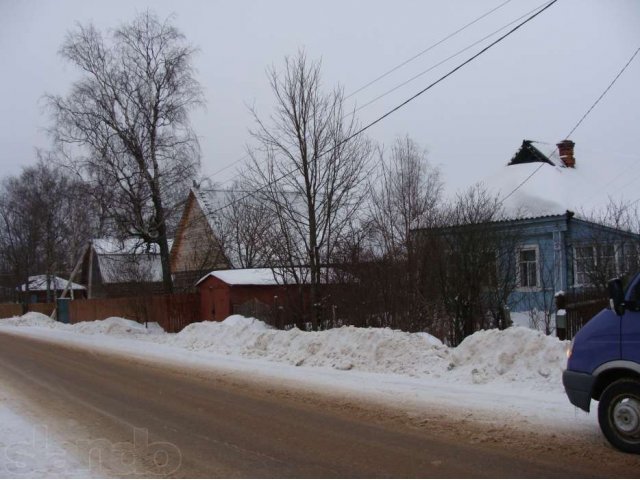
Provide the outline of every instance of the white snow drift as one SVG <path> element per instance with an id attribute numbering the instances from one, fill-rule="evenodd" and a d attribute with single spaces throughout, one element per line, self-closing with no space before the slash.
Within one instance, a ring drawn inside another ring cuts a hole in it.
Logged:
<path id="1" fill-rule="evenodd" d="M 289 365 L 311 367 L 328 367 L 339 370 L 355 370 L 374 373 L 395 374 L 417 378 L 430 378 L 465 384 L 509 383 L 525 385 L 528 389 L 562 391 L 560 376 L 566 364 L 566 343 L 525 327 L 513 327 L 503 331 L 493 330 L 476 332 L 456 348 L 448 348 L 434 337 L 425 333 L 410 333 L 384 328 L 367 328 L 345 327 L 319 332 L 304 332 L 295 328 L 287 331 L 274 330 L 259 320 L 234 315 L 221 322 L 202 322 L 191 324 L 175 335 L 166 333 L 155 322 L 147 327 L 131 320 L 113 317 L 105 320 L 66 325 L 55 322 L 43 315 L 30 313 L 22 317 L 0 320 L 0 325 L 44 327 L 86 335 L 103 335 L 132 338 L 193 351 L 197 351 L 284 363 Z"/>

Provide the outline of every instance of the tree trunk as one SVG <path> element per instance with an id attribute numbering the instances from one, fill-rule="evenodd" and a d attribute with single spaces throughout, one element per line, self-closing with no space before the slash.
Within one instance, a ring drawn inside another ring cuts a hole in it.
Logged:
<path id="1" fill-rule="evenodd" d="M 163 284 L 164 293 L 169 294 L 173 293 L 173 281 L 171 272 L 170 255 L 170 250 L 168 244 L 167 233 L 164 210 L 157 182 L 153 182 L 152 189 L 152 199 L 155 209 L 155 218 L 157 226 L 158 235 L 157 242 L 159 246 L 162 270 Z"/>

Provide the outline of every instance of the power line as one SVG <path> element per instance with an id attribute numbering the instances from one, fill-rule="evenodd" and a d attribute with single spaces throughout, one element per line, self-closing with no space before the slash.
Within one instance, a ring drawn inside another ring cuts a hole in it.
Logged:
<path id="1" fill-rule="evenodd" d="M 576 124 L 566 137 L 568 139 L 582 123 L 585 119 L 613 86 L 620 77 L 628 67 L 640 51 L 640 46 L 633 54 L 624 66 L 598 98 L 585 113 L 582 117 Z"/>
<path id="2" fill-rule="evenodd" d="M 569 139 L 570 137 L 582 123 L 602 99 L 609 91 L 635 58 L 640 51 L 640 46 L 633 54 L 624 66 L 602 93 L 590 107 L 570 131 L 564 139 Z M 499 202 L 500 206 L 511 196 L 534 176 L 546 163 L 541 163 L 531 174 Z M 554 149 L 549 153 L 548 157 L 553 153 Z M 640 201 L 640 198 L 634 202 L 635 203 Z"/>
<path id="3" fill-rule="evenodd" d="M 241 157 L 238 158 L 224 167 L 214 172 L 206 177 L 204 177 L 210 179 L 216 175 L 225 171 L 234 166 L 238 163 L 242 161 L 250 156 L 249 154 L 246 154 Z M 232 177 L 233 178 L 236 176 Z"/>
<path id="4" fill-rule="evenodd" d="M 316 161 L 323 156 L 336 150 L 346 143 L 380 122 L 405 106 L 473 61 L 518 30 L 526 24 L 555 4 L 559 0 L 552 0 L 539 10 L 514 27 L 506 33 L 454 68 L 412 96 L 357 131 L 331 148 L 317 155 L 314 161 Z M 252 196 L 270 186 L 295 173 L 297 169 L 293 169 L 268 182 L 251 193 L 236 200 L 239 201 Z M 214 213 L 230 206 L 236 202 L 232 202 L 215 209 Z"/>
<path id="5" fill-rule="evenodd" d="M 342 100 L 346 100 L 394 72 L 438 46 L 501 8 L 513 0 L 507 0 L 483 14 L 420 52 L 377 77 L 348 95 Z M 475 46 L 490 37 L 510 26 L 541 7 L 546 2 L 521 16 L 497 30 L 461 50 L 390 90 L 378 96 L 362 105 L 352 112 L 348 113 L 345 118 L 352 115 L 373 103 L 411 82 L 455 57 Z M 209 179 L 229 169 L 245 159 L 249 158 L 250 154 L 245 154 L 218 170 L 205 177 Z M 236 178 L 239 174 L 236 174 L 226 181 Z"/>
<path id="6" fill-rule="evenodd" d="M 474 20 L 461 27 L 457 30 L 438 41 L 425 49 L 387 71 L 351 93 L 344 98 L 346 100 L 350 98 L 365 89 L 416 59 L 468 28 L 504 6 L 512 1 L 511 0 L 507 0 L 490 10 Z"/>
<path id="7" fill-rule="evenodd" d="M 344 116 L 347 117 L 356 113 L 386 96 L 394 92 L 424 75 L 468 50 L 490 38 L 505 29 L 539 9 L 547 3 L 546 0 L 545 2 L 498 29 L 451 55 L 425 70 L 424 70 L 390 89 L 375 97 L 371 100 Z"/>

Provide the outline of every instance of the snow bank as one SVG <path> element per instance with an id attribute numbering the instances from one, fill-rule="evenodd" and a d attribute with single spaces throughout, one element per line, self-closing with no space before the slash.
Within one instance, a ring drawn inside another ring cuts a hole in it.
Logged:
<path id="1" fill-rule="evenodd" d="M 430 335 L 423 333 L 408 333 L 389 329 L 344 327 L 321 332 L 306 332 L 294 329 L 287 331 L 274 330 L 258 320 L 233 315 L 223 322 L 202 322 L 190 325 L 177 335 L 167 335 L 154 340 L 193 351 L 203 351 L 285 363 L 297 366 L 328 367 L 341 370 L 355 370 L 378 373 L 402 374 L 406 376 L 440 378 L 458 383 L 484 384 L 489 383 L 521 383 L 536 389 L 554 390 L 561 389 L 560 376 L 566 364 L 566 343 L 525 327 L 513 327 L 504 331 L 494 330 L 476 332 L 456 348 L 449 348 Z"/>
<path id="2" fill-rule="evenodd" d="M 554 337 L 546 336 L 541 332 L 522 327 L 513 327 L 502 331 L 497 330 L 479 331 L 467 338 L 456 348 L 452 350 L 451 372 L 453 376 L 481 384 L 496 381 L 525 383 L 539 387 L 557 387 L 560 383 L 562 372 L 566 365 L 566 350 L 568 342 L 563 342 Z"/>
<path id="3" fill-rule="evenodd" d="M 153 322 L 148 324 L 148 329 L 145 325 L 138 322 L 118 317 L 111 317 L 101 320 L 80 322 L 69 326 L 69 329 L 84 334 L 104 334 L 113 335 L 136 334 L 158 334 L 165 333 L 158 323 Z"/>
<path id="4" fill-rule="evenodd" d="M 0 319 L 0 326 L 13 326 L 36 327 L 42 327 L 57 328 L 63 325 L 48 317 L 50 316 L 35 312 L 29 312 L 22 316 L 17 316 L 10 318 Z"/>
<path id="5" fill-rule="evenodd" d="M 446 364 L 446 348 L 434 337 L 424 334 L 413 334 L 387 329 L 372 329 L 344 327 L 321 332 L 306 332 L 295 328 L 287 331 L 274 330 L 262 322 L 254 319 L 248 319 L 235 315 L 222 322 L 203 322 L 190 325 L 166 342 L 191 350 L 203 350 L 232 355 L 276 361 L 298 366 L 320 366 L 348 370 L 353 368 L 373 372 L 397 373 L 414 375 L 432 373 L 437 365 Z"/>
<path id="6" fill-rule="evenodd" d="M 428 333 L 408 333 L 387 328 L 369 328 L 343 327 L 320 332 L 306 332 L 295 328 L 287 331 L 276 330 L 256 319 L 234 315 L 221 322 L 203 321 L 189 325 L 177 334 L 166 334 L 157 323 L 150 323 L 148 328 L 135 321 L 114 317 L 103 320 L 67 325 L 57 323 L 43 315 L 31 313 L 24 316 L 1 321 L 0 325 L 48 327 L 84 335 L 105 335 L 122 338 L 128 337 L 191 351 L 271 361 L 294 366 L 316 367 L 386 374 L 396 374 L 417 378 L 429 378 L 464 384 L 515 384 L 532 389 L 561 391 L 561 373 L 566 364 L 566 343 L 532 329 L 516 326 L 503 331 L 491 330 L 476 332 L 456 348 L 449 348 Z"/>

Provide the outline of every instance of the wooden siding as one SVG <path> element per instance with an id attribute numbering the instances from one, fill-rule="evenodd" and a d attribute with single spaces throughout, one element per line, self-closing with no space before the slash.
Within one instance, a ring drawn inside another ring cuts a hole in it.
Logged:
<path id="1" fill-rule="evenodd" d="M 228 264 L 220 245 L 193 193 L 191 192 L 181 220 L 171 254 L 171 263 L 172 271 L 178 278 L 179 288 L 193 287 L 188 282 L 199 280 L 203 274 L 212 270 L 228 268 Z M 183 275 L 186 271 L 187 275 Z"/>

